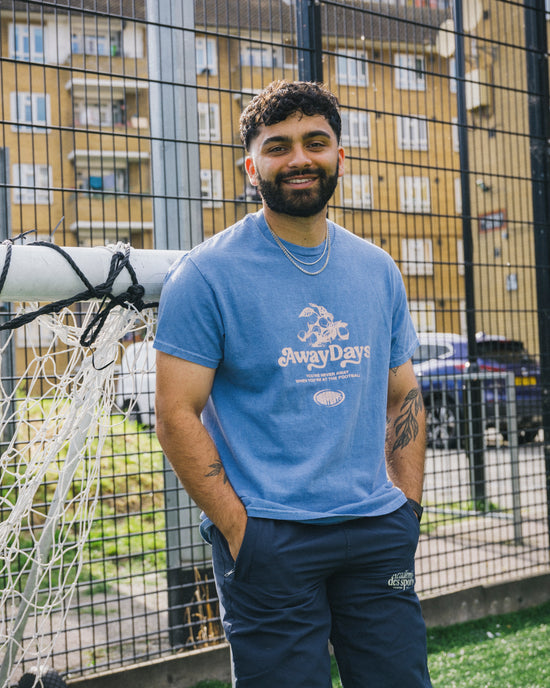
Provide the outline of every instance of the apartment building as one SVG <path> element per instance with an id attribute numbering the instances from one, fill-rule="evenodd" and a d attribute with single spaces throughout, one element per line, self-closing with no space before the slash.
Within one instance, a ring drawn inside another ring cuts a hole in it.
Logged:
<path id="1" fill-rule="evenodd" d="M 0 130 L 0 145 L 3 149 L 11 189 L 9 209 L 11 237 L 32 229 L 39 238 L 47 238 L 58 224 L 56 241 L 65 245 L 89 245 L 110 243 L 119 240 L 129 241 L 136 247 L 152 247 L 152 217 L 150 191 L 150 157 L 146 33 L 144 25 L 126 18 L 66 10 L 66 3 L 59 7 L 38 3 L 3 3 L 0 11 L 2 60 L 2 126 Z M 138 3 L 127 2 L 127 8 L 135 15 Z M 96 3 L 84 3 L 91 10 Z M 141 18 L 145 12 L 141 2 Z"/>
<path id="2" fill-rule="evenodd" d="M 465 329 L 464 314 L 463 260 L 455 90 L 451 62 L 437 54 L 434 48 L 439 27 L 449 15 L 444 3 L 387 3 L 384 15 L 359 14 L 343 7 L 325 8 L 322 17 L 323 79 L 338 96 L 342 107 L 343 131 L 342 142 L 347 152 L 346 171 L 330 210 L 331 218 L 355 233 L 387 249 L 398 262 L 404 275 L 415 322 L 420 330 L 460 331 Z M 206 233 L 217 231 L 258 206 L 259 198 L 244 173 L 244 159 L 238 138 L 238 117 L 251 95 L 275 78 L 298 78 L 298 53 L 292 46 L 289 30 L 294 24 L 292 4 L 283 3 L 270 13 L 270 2 L 258 2 L 246 12 L 246 35 L 237 34 L 237 23 L 243 20 L 243 5 L 236 0 L 216 6 L 214 0 L 196 5 L 197 40 L 197 76 L 201 146 L 201 190 L 210 207 L 204 219 Z M 379 2 L 369 4 L 379 12 Z"/>
<path id="3" fill-rule="evenodd" d="M 0 8 L 2 119 L 0 138 L 9 177 L 9 216 L 11 237 L 32 229 L 42 239 L 56 229 L 57 244 L 92 245 L 124 240 L 139 248 L 154 246 L 151 170 L 152 142 L 149 114 L 150 73 L 146 2 L 95 0 L 57 2 L 3 2 Z M 390 252 L 402 270 L 418 330 L 465 332 L 463 226 L 454 53 L 440 50 L 438 38 L 450 15 L 446 0 L 358 1 L 349 5 L 322 5 L 322 78 L 340 98 L 347 169 L 330 209 L 331 218 Z M 476 302 L 483 305 L 485 329 L 498 333 L 502 328 L 498 313 L 520 303 L 527 314 L 535 302 L 533 270 L 505 268 L 520 251 L 523 264 L 531 266 L 528 147 L 512 159 L 517 133 L 529 129 L 515 45 L 521 44 L 521 8 L 494 0 L 479 0 L 476 25 L 467 35 L 467 113 L 468 145 L 473 162 L 469 191 L 474 231 Z M 295 47 L 295 5 L 287 0 L 259 0 L 255 2 L 200 0 L 194 6 L 194 73 L 189 86 L 195 94 L 199 164 L 202 234 L 209 237 L 260 205 L 256 190 L 248 184 L 238 132 L 239 113 L 255 92 L 277 77 L 298 78 L 300 54 Z M 517 320 L 518 334 L 526 334 L 531 350 L 537 350 L 533 321 Z M 509 184 L 498 175 L 504 168 L 517 170 Z M 505 82 L 512 72 L 517 86 L 506 91 Z M 510 15 L 497 22 L 504 3 Z M 516 241 L 510 242 L 505 234 L 513 229 Z M 495 40 L 497 23 L 505 33 Z"/>

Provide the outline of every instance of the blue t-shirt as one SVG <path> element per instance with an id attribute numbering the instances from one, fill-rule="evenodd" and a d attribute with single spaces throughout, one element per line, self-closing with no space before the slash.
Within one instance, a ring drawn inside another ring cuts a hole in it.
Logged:
<path id="1" fill-rule="evenodd" d="M 317 276 L 306 275 L 292 264 L 273 240 L 261 211 L 251 215 L 190 251 L 171 269 L 162 291 L 155 347 L 164 352 L 217 370 L 202 420 L 218 448 L 227 476 L 250 516 L 313 522 L 332 522 L 392 512 L 406 500 L 402 492 L 388 480 L 385 463 L 385 420 L 389 369 L 405 363 L 412 355 L 418 342 L 408 310 L 403 282 L 397 266 L 386 252 L 329 221 L 331 252 L 327 267 Z M 324 247 L 308 248 L 287 244 L 294 255 L 311 264 Z"/>

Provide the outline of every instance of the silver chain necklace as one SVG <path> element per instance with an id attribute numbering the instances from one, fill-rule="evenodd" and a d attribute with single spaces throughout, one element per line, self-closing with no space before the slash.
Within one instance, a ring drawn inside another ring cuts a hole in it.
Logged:
<path id="1" fill-rule="evenodd" d="M 327 266 L 329 261 L 331 251 L 330 230 L 327 222 L 327 227 L 324 250 L 316 260 L 311 262 L 303 261 L 292 253 L 283 243 L 276 233 L 272 229 L 267 221 L 266 223 L 271 234 L 277 244 L 289 261 L 298 269 L 306 275 L 313 276 L 320 274 Z M 325 263 L 317 270 L 312 272 L 302 267 L 303 265 L 310 266 L 317 265 L 326 254 Z"/>

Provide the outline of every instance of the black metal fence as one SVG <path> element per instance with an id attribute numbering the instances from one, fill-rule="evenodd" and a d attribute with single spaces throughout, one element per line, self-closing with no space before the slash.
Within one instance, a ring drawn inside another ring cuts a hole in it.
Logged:
<path id="1" fill-rule="evenodd" d="M 18 242 L 45 237 L 60 245 L 100 245 L 124 239 L 137 248 L 187 249 L 259 207 L 255 189 L 247 182 L 238 131 L 239 112 L 257 90 L 277 78 L 322 80 L 339 95 L 347 171 L 329 209 L 333 220 L 390 252 L 402 270 L 422 346 L 415 361 L 429 414 L 429 437 L 422 532 L 417 561 L 420 597 L 549 571 L 550 399 L 550 113 L 548 89 L 548 2 L 495 0 L 347 0 L 165 0 L 39 0 L 1 3 L 0 232 L 3 240 L 33 230 Z M 222 641 L 208 552 L 196 529 L 197 513 L 166 464 L 151 427 L 136 421 L 111 434 L 103 460 L 99 503 L 75 602 L 51 658 L 56 670 L 76 677 Z M 28 340 L 20 336 L 14 366 L 21 372 L 29 359 Z"/>

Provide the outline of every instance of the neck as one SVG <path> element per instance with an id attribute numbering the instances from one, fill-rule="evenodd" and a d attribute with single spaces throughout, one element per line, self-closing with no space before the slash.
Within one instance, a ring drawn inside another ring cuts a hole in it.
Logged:
<path id="1" fill-rule="evenodd" d="M 313 216 L 307 217 L 296 217 L 273 212 L 264 204 L 264 215 L 266 220 L 272 231 L 276 233 L 279 238 L 294 244 L 309 247 L 318 246 L 325 240 L 327 231 L 327 213 L 326 208 L 321 212 Z"/>

